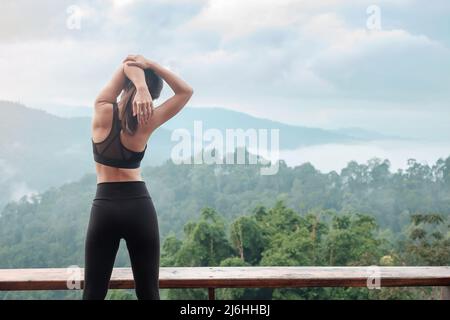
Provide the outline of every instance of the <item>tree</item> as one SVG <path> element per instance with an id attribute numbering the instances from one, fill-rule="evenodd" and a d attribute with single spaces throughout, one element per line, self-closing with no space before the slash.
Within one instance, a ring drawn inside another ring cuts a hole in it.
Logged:
<path id="1" fill-rule="evenodd" d="M 432 213 L 427 214 L 416 214 L 411 216 L 411 223 L 406 230 L 406 233 L 408 237 L 405 241 L 401 242 L 401 246 L 405 262 L 411 265 L 450 265 L 450 241 L 449 224 L 448 219 L 444 219 L 443 215 Z"/>
<path id="2" fill-rule="evenodd" d="M 241 260 L 253 265 L 257 265 L 261 259 L 261 255 L 266 245 L 267 241 L 263 233 L 263 230 L 254 217 L 243 216 L 238 218 L 232 223 L 230 233 L 231 242 L 238 253 Z"/>

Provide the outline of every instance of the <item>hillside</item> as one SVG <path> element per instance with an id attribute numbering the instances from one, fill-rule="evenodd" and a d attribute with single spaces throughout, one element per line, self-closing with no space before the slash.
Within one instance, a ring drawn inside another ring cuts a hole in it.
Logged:
<path id="1" fill-rule="evenodd" d="M 143 174 L 158 213 L 161 239 L 172 233 L 182 238 L 185 223 L 199 217 L 202 208 L 212 207 L 227 221 L 249 214 L 259 205 L 271 207 L 280 199 L 288 206 L 303 215 L 318 210 L 333 210 L 337 212 L 363 213 L 373 217 L 382 228 L 388 228 L 395 235 L 408 224 L 414 213 L 438 213 L 448 218 L 450 211 L 450 157 L 431 167 L 412 162 L 406 172 L 389 172 L 389 162 L 374 160 L 366 164 L 351 163 L 339 173 L 322 174 L 309 164 L 291 168 L 281 164 L 279 174 L 271 176 L 261 176 L 257 165 L 216 166 L 212 165 L 178 165 L 168 162 L 161 166 L 144 168 Z M 80 180 L 49 189 L 39 195 L 8 204 L 0 215 L 0 267 L 51 266 L 65 266 L 74 261 L 74 255 L 81 260 L 84 235 L 95 190 L 95 174 L 87 174 Z M 123 263 L 126 258 L 122 256 L 117 263 Z"/>

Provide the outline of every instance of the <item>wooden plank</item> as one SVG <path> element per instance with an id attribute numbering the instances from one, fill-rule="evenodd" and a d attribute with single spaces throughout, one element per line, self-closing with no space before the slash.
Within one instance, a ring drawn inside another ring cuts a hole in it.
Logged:
<path id="1" fill-rule="evenodd" d="M 368 278 L 375 275 L 374 270 L 379 272 L 382 287 L 421 286 L 437 286 L 450 287 L 450 267 L 381 267 L 374 269 L 367 267 L 165 267 L 160 269 L 160 288 L 226 288 L 241 287 L 248 288 L 269 287 L 273 288 L 280 287 L 366 287 Z M 50 268 L 48 269 L 0 269 L 0 290 L 67 290 L 67 280 L 74 275 L 65 268 Z M 123 289 L 135 288 L 131 268 L 115 268 L 111 277 L 110 288 Z M 79 268 L 79 279 L 83 280 L 83 269 Z"/>

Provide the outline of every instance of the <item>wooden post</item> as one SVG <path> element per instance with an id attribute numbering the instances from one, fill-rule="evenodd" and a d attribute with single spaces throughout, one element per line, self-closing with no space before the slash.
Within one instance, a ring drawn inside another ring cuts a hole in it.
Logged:
<path id="1" fill-rule="evenodd" d="M 450 287 L 441 287 L 441 300 L 450 300 Z"/>
<path id="2" fill-rule="evenodd" d="M 215 300 L 215 288 L 210 288 L 212 287 L 208 288 L 208 299 L 211 300 Z"/>

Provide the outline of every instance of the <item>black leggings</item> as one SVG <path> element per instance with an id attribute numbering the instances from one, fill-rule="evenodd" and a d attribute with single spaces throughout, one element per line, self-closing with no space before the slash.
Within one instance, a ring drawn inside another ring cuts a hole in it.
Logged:
<path id="1" fill-rule="evenodd" d="M 160 247 L 158 221 L 154 206 L 144 181 L 128 181 L 124 182 L 106 182 L 98 183 L 95 197 L 92 204 L 85 245 L 85 268 L 83 300 L 103 300 L 108 292 L 109 282 L 121 238 L 125 239 L 129 254 L 135 283 L 136 294 L 138 299 L 159 300 L 159 271 Z"/>

